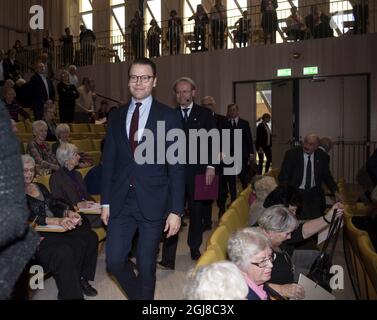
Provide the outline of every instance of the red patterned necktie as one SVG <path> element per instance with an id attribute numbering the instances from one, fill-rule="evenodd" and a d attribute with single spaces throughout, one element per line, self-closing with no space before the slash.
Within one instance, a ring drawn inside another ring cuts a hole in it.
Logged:
<path id="1" fill-rule="evenodd" d="M 135 138 L 134 140 L 135 134 L 138 130 L 139 116 L 139 110 L 142 103 L 135 103 L 136 107 L 133 113 L 130 126 L 129 135 L 129 142 L 133 155 L 138 144 L 138 140 L 137 137 L 135 141 Z"/>

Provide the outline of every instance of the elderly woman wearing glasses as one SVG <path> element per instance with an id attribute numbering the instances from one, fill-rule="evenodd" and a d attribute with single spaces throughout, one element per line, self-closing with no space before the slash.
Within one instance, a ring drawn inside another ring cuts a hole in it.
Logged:
<path id="1" fill-rule="evenodd" d="M 79 163 L 80 157 L 76 146 L 68 143 L 64 143 L 57 149 L 56 156 L 61 168 L 52 175 L 50 179 L 50 185 L 53 196 L 57 199 L 62 200 L 70 205 L 79 209 L 87 209 L 94 205 L 94 200 L 88 193 L 84 182 L 80 172 L 76 171 L 75 169 Z M 99 216 L 87 216 L 90 222 L 92 227 L 101 227 L 102 225 Z"/>
<path id="2" fill-rule="evenodd" d="M 294 255 L 291 258 L 294 247 L 292 245 L 302 242 L 327 227 L 335 211 L 336 216 L 341 217 L 343 211 L 341 203 L 336 203 L 325 216 L 311 220 L 309 220 L 304 223 L 300 224 L 292 211 L 283 205 L 274 205 L 265 210 L 257 222 L 260 230 L 268 237 L 271 243 L 271 248 L 276 255 L 276 259 L 271 275 L 270 286 L 281 295 L 288 298 L 302 299 L 305 295 L 304 289 L 293 281 L 297 281 L 299 273 L 307 274 L 310 270 L 311 266 L 319 252 L 314 250 L 296 250 Z"/>
<path id="3" fill-rule="evenodd" d="M 60 233 L 48 232 L 40 232 L 41 241 L 35 255 L 38 262 L 43 267 L 46 272 L 51 272 L 56 281 L 59 293 L 57 299 L 83 299 L 83 294 L 87 296 L 93 296 L 97 295 L 97 291 L 89 284 L 88 280 L 94 280 L 96 265 L 98 245 L 98 239 L 96 233 L 91 230 L 88 222 L 77 213 L 69 210 L 69 206 L 53 198 L 47 188 L 38 183 L 33 183 L 33 179 L 35 174 L 35 160 L 27 154 L 22 156 L 24 172 L 24 180 L 27 203 L 30 211 L 30 215 L 29 219 L 39 225 L 58 225 L 64 228 L 65 232 Z"/>
<path id="4" fill-rule="evenodd" d="M 270 280 L 275 256 L 270 247 L 270 243 L 266 235 L 256 228 L 245 228 L 237 231 L 230 236 L 228 243 L 228 254 L 232 262 L 235 263 L 242 273 L 248 285 L 249 291 L 247 296 L 247 300 L 269 300 L 270 290 L 265 284 L 265 283 Z"/>
<path id="5" fill-rule="evenodd" d="M 33 140 L 29 142 L 27 146 L 26 153 L 30 154 L 34 159 L 38 168 L 50 171 L 55 171 L 59 169 L 59 166 L 57 160 L 54 155 L 51 151 L 49 146 L 46 142 L 48 127 L 46 123 L 41 120 L 33 122 L 32 127 L 34 138 Z"/>
<path id="6" fill-rule="evenodd" d="M 56 136 L 58 140 L 53 144 L 51 148 L 53 153 L 56 155 L 57 150 L 62 144 L 71 142 L 70 141 L 70 129 L 68 124 L 62 123 L 56 127 Z M 79 156 L 80 156 L 78 167 L 81 168 L 91 167 L 93 164 L 93 162 L 89 155 L 88 155 L 84 152 L 79 152 Z"/>

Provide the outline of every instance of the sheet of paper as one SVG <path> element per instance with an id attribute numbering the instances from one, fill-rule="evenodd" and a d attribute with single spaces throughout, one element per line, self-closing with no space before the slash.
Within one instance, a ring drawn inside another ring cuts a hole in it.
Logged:
<path id="1" fill-rule="evenodd" d="M 299 284 L 304 287 L 305 293 L 305 298 L 302 300 L 336 300 L 335 296 L 330 293 L 305 276 L 306 275 L 300 274 L 298 284 Z"/>
<path id="2" fill-rule="evenodd" d="M 66 231 L 62 226 L 58 225 L 38 225 L 35 227 L 35 231 L 42 232 L 64 232 Z"/>
<path id="3" fill-rule="evenodd" d="M 79 209 L 79 212 L 87 214 L 101 214 L 101 210 L 102 206 L 100 204 L 96 203 L 95 203 L 91 205 L 91 206 L 87 208 L 83 208 Z"/>

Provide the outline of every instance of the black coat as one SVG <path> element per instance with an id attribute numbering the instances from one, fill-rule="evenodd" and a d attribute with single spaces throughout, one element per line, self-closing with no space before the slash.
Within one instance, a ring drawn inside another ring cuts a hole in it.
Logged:
<path id="1" fill-rule="evenodd" d="M 26 205 L 22 164 L 17 140 L 11 129 L 11 123 L 10 118 L 6 109 L 0 106 L 0 206 L 1 210 L 0 217 L 0 300 L 7 299 L 10 295 L 13 289 L 15 283 L 25 266 L 34 254 L 39 241 L 38 235 L 32 231 L 27 223 L 29 214 Z"/>
<path id="2" fill-rule="evenodd" d="M 46 78 L 47 84 L 48 84 L 49 92 L 47 93 L 45 85 L 40 75 L 35 73 L 31 78 L 30 81 L 29 88 L 31 95 L 31 105 L 33 109 L 34 110 L 38 110 L 43 112 L 43 108 L 46 101 L 49 99 L 54 101 L 55 99 L 55 90 L 53 84 L 50 79 Z"/>
<path id="3" fill-rule="evenodd" d="M 279 176 L 279 182 L 284 185 L 288 185 L 298 189 L 302 183 L 304 167 L 303 147 L 297 147 L 287 151 L 284 158 Z M 325 153 L 321 150 L 317 149 L 314 153 L 314 175 L 316 186 L 320 188 L 323 182 L 334 194 L 337 190 L 337 186 L 330 172 L 328 160 Z"/>
<path id="4" fill-rule="evenodd" d="M 259 148 L 263 148 L 264 149 L 267 147 L 271 147 L 272 143 L 272 138 L 270 133 L 266 128 L 263 122 L 257 126 L 256 139 L 256 149 L 259 150 Z M 268 145 L 268 137 L 270 134 L 270 142 Z"/>
<path id="5" fill-rule="evenodd" d="M 212 159 L 212 147 L 209 142 L 208 149 L 208 164 L 200 164 L 200 141 L 201 140 L 197 139 L 197 158 L 196 164 L 189 164 L 189 129 L 195 129 L 197 130 L 204 129 L 207 131 L 216 128 L 215 120 L 212 112 L 208 109 L 195 104 L 194 103 L 187 122 L 187 123 L 184 122 L 180 106 L 177 109 L 177 113 L 178 111 L 182 120 L 182 125 L 186 135 L 186 163 L 185 167 L 186 181 L 187 184 L 194 184 L 195 175 L 204 174 L 208 165 L 215 167 L 217 166 L 214 163 L 216 159 Z"/>
<path id="6" fill-rule="evenodd" d="M 70 209 L 68 205 L 60 201 L 54 199 L 51 194 L 44 185 L 40 184 L 41 183 L 36 183 L 40 191 L 43 195 L 44 201 L 42 201 L 36 198 L 26 195 L 27 203 L 30 211 L 30 215 L 29 220 L 34 222 L 34 218 L 38 225 L 46 225 L 46 216 L 47 218 L 46 209 L 46 205 L 54 215 L 54 217 L 63 217 L 64 211 Z"/>

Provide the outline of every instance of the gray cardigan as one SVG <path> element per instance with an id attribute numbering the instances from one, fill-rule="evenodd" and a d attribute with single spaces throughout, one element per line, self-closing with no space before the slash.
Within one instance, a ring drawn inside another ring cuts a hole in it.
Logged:
<path id="1" fill-rule="evenodd" d="M 14 285 L 26 265 L 32 257 L 39 242 L 39 237 L 28 225 L 29 212 L 26 205 L 22 164 L 17 138 L 12 131 L 10 118 L 6 109 L 0 105 L 0 209 L 0 300 L 9 298 L 13 290 Z"/>

